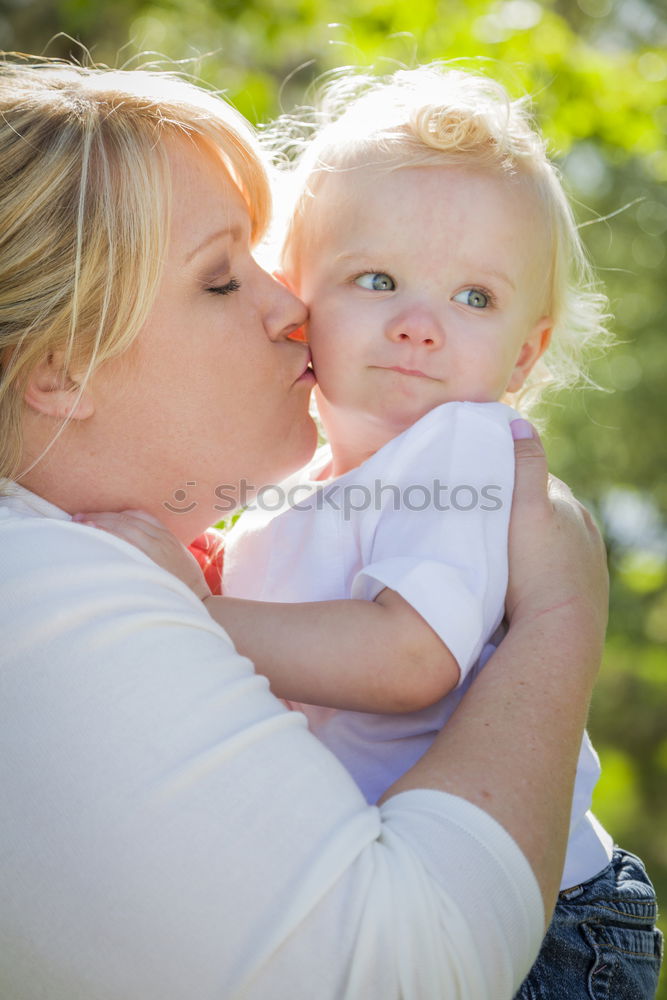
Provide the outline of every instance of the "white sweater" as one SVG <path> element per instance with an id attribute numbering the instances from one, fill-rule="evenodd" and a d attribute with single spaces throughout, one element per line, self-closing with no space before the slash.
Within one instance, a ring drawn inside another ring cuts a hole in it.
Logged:
<path id="1" fill-rule="evenodd" d="M 435 791 L 410 791 L 394 797 L 380 808 L 368 806 L 344 768 L 307 730 L 303 716 L 285 710 L 190 591 L 133 547 L 95 529 L 75 524 L 63 512 L 23 490 L 0 500 L 0 996 L 12 1000 L 317 1000 L 407 1000 L 512 998 L 541 944 L 544 914 L 536 881 L 521 851 L 497 823 L 467 801 Z"/>

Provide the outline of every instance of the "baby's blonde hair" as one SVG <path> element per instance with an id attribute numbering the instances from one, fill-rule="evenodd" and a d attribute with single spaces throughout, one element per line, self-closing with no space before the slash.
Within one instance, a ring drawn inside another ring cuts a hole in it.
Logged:
<path id="1" fill-rule="evenodd" d="M 352 73 L 325 87 L 315 109 L 308 116 L 301 112 L 290 121 L 282 119 L 270 134 L 270 142 L 278 152 L 278 163 L 288 166 L 293 188 L 289 197 L 291 217 L 286 224 L 281 263 L 287 274 L 298 275 L 298 261 L 308 237 L 309 208 L 327 173 L 371 167 L 392 170 L 409 167 L 470 165 L 528 181 L 543 208 L 544 239 L 552 245 L 552 262 L 546 311 L 554 321 L 550 347 L 511 402 L 527 410 L 547 385 L 559 388 L 590 380 L 585 374 L 584 361 L 593 348 L 605 346 L 611 340 L 605 325 L 607 300 L 597 285 L 557 170 L 547 156 L 545 142 L 532 122 L 526 100 L 512 100 L 501 85 L 488 77 L 435 64 L 412 70 L 401 70 L 384 79 Z"/>
<path id="2" fill-rule="evenodd" d="M 214 146 L 249 206 L 254 240 L 261 238 L 270 218 L 271 204 L 268 177 L 254 135 L 244 118 L 220 98 L 172 75 L 141 70 L 127 71 L 79 67 L 66 63 L 5 54 L 0 61 L 0 481 L 17 475 L 21 458 L 23 395 L 28 377 L 38 363 L 58 351 L 64 352 L 65 365 L 84 366 L 83 384 L 97 366 L 128 349 L 142 327 L 156 294 L 169 227 L 169 155 L 163 140 L 179 135 Z"/>

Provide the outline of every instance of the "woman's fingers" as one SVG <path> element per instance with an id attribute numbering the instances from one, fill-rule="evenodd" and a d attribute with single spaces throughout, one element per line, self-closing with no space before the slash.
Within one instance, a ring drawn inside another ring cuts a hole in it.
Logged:
<path id="1" fill-rule="evenodd" d="M 548 500 L 547 486 L 548 472 L 546 457 L 542 443 L 536 430 L 530 423 L 522 419 L 518 419 L 511 422 L 510 426 L 514 440 L 515 464 L 515 486 L 513 500 L 513 511 L 516 505 L 534 504 L 545 505 Z"/>
<path id="2" fill-rule="evenodd" d="M 559 499 L 566 500 L 583 511 L 584 509 L 573 496 L 569 486 L 548 472 L 546 455 L 539 435 L 535 427 L 524 419 L 515 419 L 510 425 L 514 440 L 515 462 L 515 492 L 514 503 L 543 503 L 548 499 L 553 501 Z"/>
<path id="3" fill-rule="evenodd" d="M 167 533 L 165 528 L 158 520 L 143 512 L 129 510 L 120 512 L 104 512 L 78 513 L 73 515 L 72 520 L 76 522 L 85 524 L 105 530 L 137 545 L 137 540 L 148 539 L 158 541 Z"/>
<path id="4" fill-rule="evenodd" d="M 514 492 L 510 526 L 510 576 L 507 597 L 507 614 L 512 623 L 522 617 L 535 620 L 542 614 L 560 614 L 564 628 L 575 629 L 584 639 L 600 647 L 603 640 L 607 613 L 608 580 L 604 547 L 598 530 L 588 512 L 574 497 L 564 483 L 548 475 L 544 451 L 535 431 L 528 437 L 522 433 L 515 440 L 516 467 Z"/>
<path id="5" fill-rule="evenodd" d="M 157 562 L 161 561 L 160 554 L 165 547 L 165 529 L 159 529 L 154 525 L 140 518 L 129 515 L 124 512 L 96 512 L 80 516 L 72 517 L 76 522 L 105 531 L 135 546 Z"/>
<path id="6" fill-rule="evenodd" d="M 139 510 L 128 510 L 120 512 L 77 513 L 72 517 L 73 521 L 104 530 L 137 547 L 161 567 L 179 578 L 202 599 L 211 595 L 202 567 L 193 554 L 153 516 Z"/>

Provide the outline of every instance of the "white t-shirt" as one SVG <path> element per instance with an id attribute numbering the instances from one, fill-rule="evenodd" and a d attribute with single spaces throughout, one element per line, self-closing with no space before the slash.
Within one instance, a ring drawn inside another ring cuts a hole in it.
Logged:
<path id="1" fill-rule="evenodd" d="M 508 575 L 508 530 L 514 474 L 514 452 L 509 422 L 518 415 L 503 403 L 452 403 L 437 407 L 351 472 L 323 483 L 313 478 L 329 457 L 325 451 L 308 470 L 272 491 L 264 491 L 226 539 L 223 591 L 226 595 L 256 600 L 304 602 L 348 598 L 373 599 L 385 586 L 394 590 L 416 609 L 445 643 L 458 662 L 461 674 L 456 691 L 422 711 L 400 715 L 382 715 L 301 705 L 313 732 L 343 762 L 371 804 L 420 758 L 451 715 L 471 681 L 495 647 L 490 643 L 502 622 Z M 587 735 L 582 744 L 575 790 L 570 842 L 562 884 L 563 889 L 596 875 L 610 860 L 613 841 L 589 812 L 593 790 L 601 769 Z"/>
<path id="2" fill-rule="evenodd" d="M 429 1000 L 434 997 L 511 999 L 538 952 L 544 917 L 539 890 L 525 858 L 505 831 L 485 813 L 458 797 L 422 789 L 400 794 L 379 808 L 368 806 L 344 767 L 309 733 L 302 714 L 285 710 L 188 588 L 130 545 L 98 530 L 71 522 L 67 514 L 20 488 L 0 502 L 0 996 L 19 1000 L 323 1000 Z"/>

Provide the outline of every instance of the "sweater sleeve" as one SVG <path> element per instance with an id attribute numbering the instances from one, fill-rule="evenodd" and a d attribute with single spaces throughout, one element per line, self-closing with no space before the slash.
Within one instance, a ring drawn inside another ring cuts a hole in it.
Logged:
<path id="1" fill-rule="evenodd" d="M 404 792 L 378 808 L 367 806 L 350 776 L 307 730 L 300 714 L 286 711 L 188 589 L 128 544 L 84 526 L 33 518 L 5 521 L 0 531 L 0 995 L 17 1000 L 221 1000 L 302 1000 L 316 995 L 323 1000 L 430 1000 L 432 996 L 510 998 L 528 969 L 540 944 L 543 910 L 534 875 L 513 841 L 489 816 L 462 800 L 433 791 Z"/>

